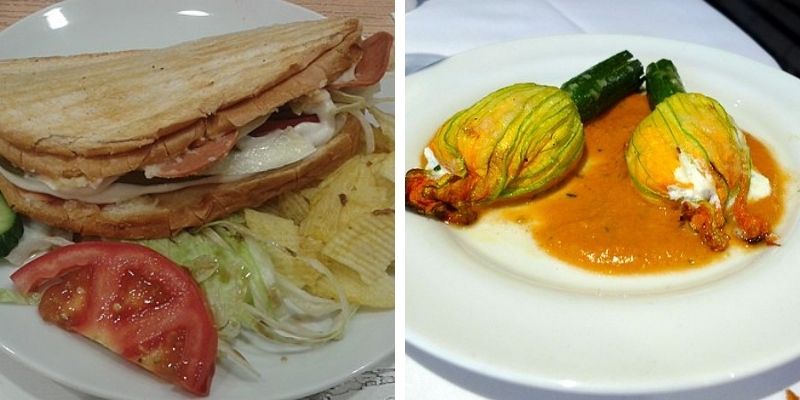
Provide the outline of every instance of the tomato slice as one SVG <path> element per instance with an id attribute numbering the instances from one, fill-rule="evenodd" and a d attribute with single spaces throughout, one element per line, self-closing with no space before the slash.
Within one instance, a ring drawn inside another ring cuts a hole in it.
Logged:
<path id="1" fill-rule="evenodd" d="M 18 290 L 26 294 L 44 289 L 38 311 L 45 320 L 89 338 L 168 381 L 198 395 L 208 395 L 215 367 L 218 339 L 212 316 L 201 290 L 188 272 L 165 257 L 143 246 L 134 244 L 105 242 L 83 242 L 54 250 L 28 263 L 12 274 L 11 278 Z"/>

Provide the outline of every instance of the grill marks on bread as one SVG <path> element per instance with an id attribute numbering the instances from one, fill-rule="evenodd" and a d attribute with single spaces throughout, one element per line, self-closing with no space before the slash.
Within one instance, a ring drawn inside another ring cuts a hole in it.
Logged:
<path id="1" fill-rule="evenodd" d="M 76 56 L 0 62 L 0 107 L 9 111 L 0 116 L 0 155 L 23 169 L 50 177 L 86 177 L 91 179 L 119 175 L 175 156 L 200 137 L 216 137 L 244 124 L 293 98 L 325 85 L 332 75 L 338 75 L 360 56 L 357 46 L 361 27 L 356 19 L 336 19 L 284 25 L 203 39 L 164 49 Z M 317 72 L 302 74 L 308 70 L 324 72 L 320 80 Z M 275 101 L 265 101 L 263 97 L 274 97 Z M 25 66 L 40 65 L 29 70 Z"/>

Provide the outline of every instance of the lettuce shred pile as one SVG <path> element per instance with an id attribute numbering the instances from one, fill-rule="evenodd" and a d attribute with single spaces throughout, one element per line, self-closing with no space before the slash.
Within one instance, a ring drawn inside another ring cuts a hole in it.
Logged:
<path id="1" fill-rule="evenodd" d="M 171 238 L 138 241 L 138 243 L 149 247 L 188 269 L 204 291 L 219 330 L 221 355 L 251 370 L 246 361 L 231 344 L 244 330 L 255 333 L 271 342 L 296 345 L 295 349 L 299 350 L 340 338 L 343 334 L 347 323 L 358 308 L 347 301 L 344 291 L 329 270 L 318 260 L 299 256 L 273 242 L 262 240 L 246 226 L 240 213 L 226 219 L 214 222 L 194 231 L 185 231 Z M 337 291 L 337 300 L 332 300 L 311 295 L 279 273 L 269 255 L 270 248 L 285 252 L 292 257 L 297 257 L 326 278 Z"/>

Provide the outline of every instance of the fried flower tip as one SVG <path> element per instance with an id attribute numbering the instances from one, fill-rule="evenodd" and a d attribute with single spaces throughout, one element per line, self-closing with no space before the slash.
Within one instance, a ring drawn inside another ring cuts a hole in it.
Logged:
<path id="1" fill-rule="evenodd" d="M 778 245 L 778 237 L 772 232 L 769 224 L 763 219 L 757 216 L 750 214 L 746 207 L 746 200 L 742 199 L 737 199 L 733 209 L 733 216 L 737 226 L 736 233 L 737 237 L 749 244 L 754 244 L 763 242 L 769 245 Z"/>
<path id="2" fill-rule="evenodd" d="M 445 200 L 439 198 L 438 193 L 438 189 L 441 185 L 428 171 L 421 169 L 411 169 L 406 173 L 405 184 L 405 200 L 407 208 L 419 214 L 439 220 L 449 224 L 460 225 L 469 225 L 477 220 L 477 214 L 470 205 L 465 203 L 459 204 L 452 204 Z M 456 179 L 458 177 L 450 177 L 449 180 Z"/>
<path id="3" fill-rule="evenodd" d="M 723 251 L 728 247 L 729 241 L 729 236 L 721 229 L 725 221 L 718 218 L 722 215 L 715 211 L 709 203 L 703 203 L 697 206 L 687 202 L 683 202 L 681 206 L 682 217 L 689 222 L 689 226 L 699 235 L 703 243 L 713 251 L 719 252 Z"/>

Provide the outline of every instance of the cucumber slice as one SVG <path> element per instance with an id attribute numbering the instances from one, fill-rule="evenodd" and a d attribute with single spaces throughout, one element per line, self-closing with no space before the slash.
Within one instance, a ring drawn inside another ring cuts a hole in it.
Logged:
<path id="1" fill-rule="evenodd" d="M 2 195 L 0 195 L 0 257 L 5 257 L 16 247 L 23 233 L 23 226 L 21 217 L 16 214 L 8 205 Z"/>

